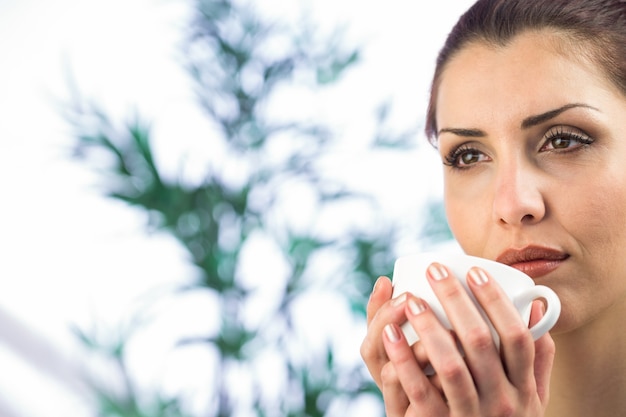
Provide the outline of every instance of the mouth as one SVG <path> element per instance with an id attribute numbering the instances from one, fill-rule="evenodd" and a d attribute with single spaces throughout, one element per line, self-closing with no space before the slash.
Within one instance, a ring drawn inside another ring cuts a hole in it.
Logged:
<path id="1" fill-rule="evenodd" d="M 503 263 L 519 270 L 534 279 L 546 275 L 559 267 L 562 263 L 568 259 L 570 255 L 564 252 L 550 248 L 535 246 L 529 246 L 522 249 L 508 249 L 501 254 L 496 259 L 497 262 Z"/>

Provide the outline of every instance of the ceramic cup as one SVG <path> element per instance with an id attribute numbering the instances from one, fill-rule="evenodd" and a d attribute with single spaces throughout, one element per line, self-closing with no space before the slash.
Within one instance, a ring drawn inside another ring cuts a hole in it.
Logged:
<path id="1" fill-rule="evenodd" d="M 544 299 L 546 306 L 546 311 L 541 320 L 530 328 L 531 335 L 536 340 L 551 329 L 555 324 L 560 314 L 561 308 L 560 300 L 554 291 L 545 286 L 535 284 L 529 276 L 518 270 L 501 263 L 485 259 L 457 253 L 435 252 L 428 252 L 399 257 L 396 261 L 392 277 L 394 298 L 405 292 L 409 292 L 425 300 L 445 327 L 453 329 L 440 303 L 431 288 L 426 278 L 427 267 L 433 262 L 438 262 L 446 266 L 455 277 L 460 280 L 490 327 L 495 343 L 499 347 L 499 340 L 498 335 L 469 289 L 466 282 L 467 274 L 471 267 L 477 266 L 487 271 L 498 283 L 513 302 L 525 322 L 529 323 L 532 301 L 538 299 Z M 418 341 L 419 337 L 408 322 L 402 324 L 402 330 L 410 346 Z"/>

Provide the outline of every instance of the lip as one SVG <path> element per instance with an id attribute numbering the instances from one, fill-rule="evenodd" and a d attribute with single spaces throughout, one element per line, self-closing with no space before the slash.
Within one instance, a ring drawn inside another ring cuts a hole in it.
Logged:
<path id="1" fill-rule="evenodd" d="M 506 250 L 497 257 L 495 261 L 508 265 L 521 271 L 533 278 L 537 278 L 546 275 L 556 269 L 565 261 L 569 258 L 569 254 L 555 249 L 538 246 L 528 246 L 521 249 L 510 248 Z"/>

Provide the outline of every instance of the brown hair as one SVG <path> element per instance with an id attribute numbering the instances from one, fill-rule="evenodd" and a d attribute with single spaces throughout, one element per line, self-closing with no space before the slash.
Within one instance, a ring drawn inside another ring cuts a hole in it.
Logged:
<path id="1" fill-rule="evenodd" d="M 432 84 L 426 120 L 425 132 L 430 142 L 435 144 L 437 135 L 436 108 L 436 98 L 441 77 L 447 63 L 465 46 L 473 42 L 482 42 L 495 46 L 505 46 L 517 35 L 525 31 L 533 30 L 552 29 L 564 41 L 563 46 L 575 51 L 583 58 L 590 59 L 604 70 L 608 78 L 626 95 L 626 0 L 479 0 L 463 14 L 448 36 L 445 43 L 438 56 Z"/>

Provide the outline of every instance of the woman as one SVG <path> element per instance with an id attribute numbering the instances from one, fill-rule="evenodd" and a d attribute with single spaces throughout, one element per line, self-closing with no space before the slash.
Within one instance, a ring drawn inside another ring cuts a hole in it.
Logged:
<path id="1" fill-rule="evenodd" d="M 391 282 L 383 277 L 376 282 L 368 307 L 368 331 L 360 352 L 383 395 L 388 416 L 614 416 L 626 414 L 626 250 L 626 2 L 618 0 L 480 0 L 460 18 L 439 55 L 431 93 L 426 132 L 440 154 L 443 163 L 447 219 L 456 239 L 466 253 L 503 262 L 528 273 L 534 280 L 555 290 L 563 303 L 561 317 L 552 332 L 535 341 L 497 285 L 485 274 L 468 278 L 468 285 L 495 325 L 501 339 L 500 351 L 496 348 L 487 327 L 464 291 L 443 265 L 433 265 L 427 276 L 456 328 L 454 337 L 440 325 L 425 302 L 406 294 L 391 300 Z M 422 340 L 410 348 L 397 327 L 408 319 Z M 541 318 L 542 303 L 534 303 L 531 322 Z M 426 376 L 422 370 L 428 362 L 436 370 L 435 376 Z M 466 356 L 460 354 L 456 343 L 461 343 Z"/>

